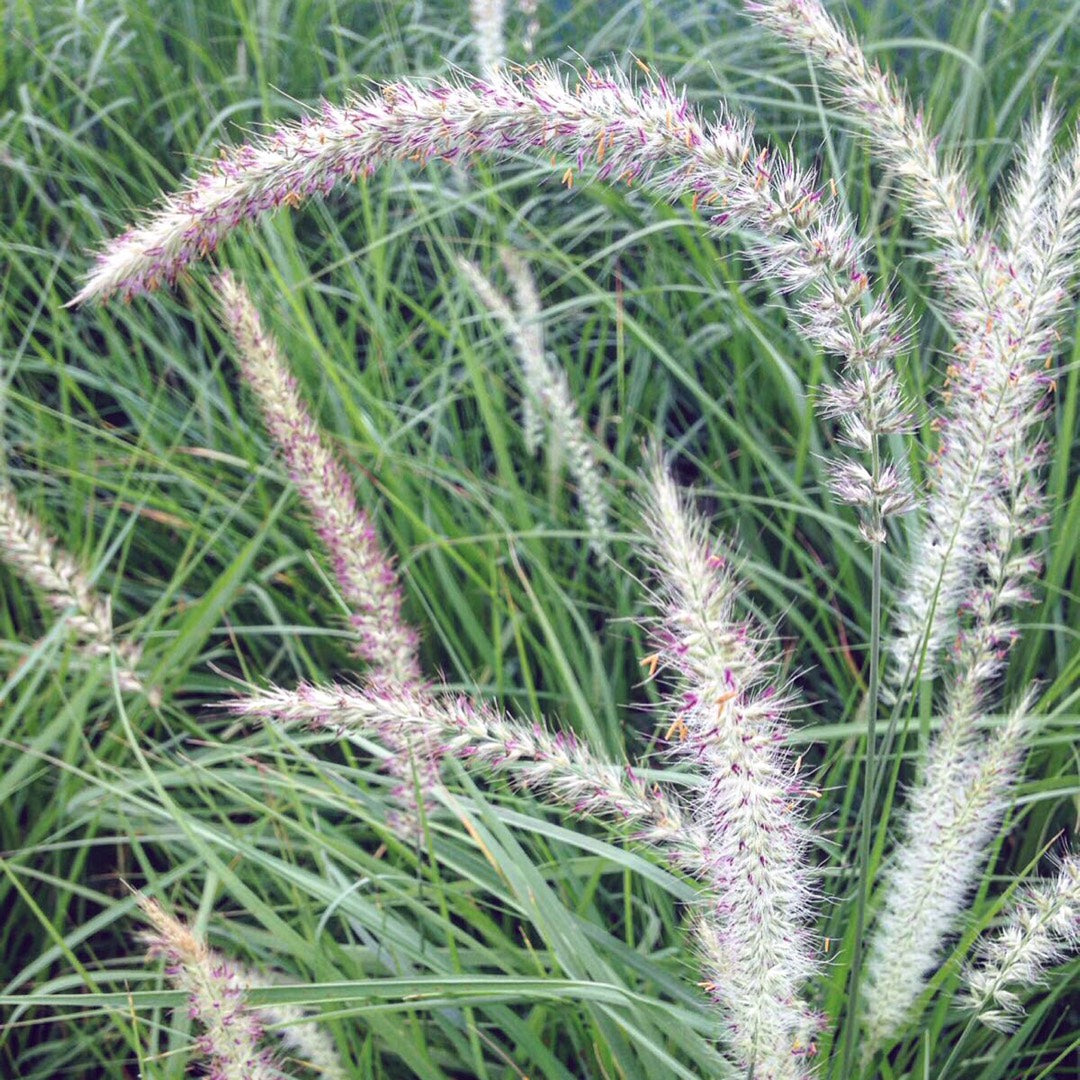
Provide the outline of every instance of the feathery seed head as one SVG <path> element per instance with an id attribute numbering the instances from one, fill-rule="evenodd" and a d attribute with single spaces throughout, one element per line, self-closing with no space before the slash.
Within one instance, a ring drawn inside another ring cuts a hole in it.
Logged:
<path id="1" fill-rule="evenodd" d="M 235 342 L 242 373 L 257 398 L 265 422 L 328 553 L 344 597 L 352 609 L 351 621 L 358 635 L 357 651 L 378 673 L 404 682 L 418 682 L 421 678 L 417 654 L 418 634 L 403 620 L 401 590 L 392 563 L 383 550 L 371 521 L 360 507 L 349 475 L 330 448 L 302 398 L 298 385 L 285 362 L 275 339 L 264 330 L 259 313 L 248 291 L 227 272 L 216 279 L 224 326 Z"/>
<path id="2" fill-rule="evenodd" d="M 151 954 L 165 957 L 167 976 L 189 995 L 189 1014 L 202 1030 L 197 1046 L 209 1058 L 211 1075 L 224 1080 L 283 1080 L 283 1074 L 275 1067 L 271 1053 L 262 1047 L 263 1027 L 245 1001 L 243 985 L 234 968 L 180 921 L 166 912 L 156 900 L 140 895 L 137 903 L 152 928 L 141 935 Z"/>
<path id="3" fill-rule="evenodd" d="M 550 426 L 554 445 L 565 455 L 570 472 L 577 484 L 578 501 L 587 526 L 590 548 L 597 557 L 606 553 L 606 535 L 608 528 L 608 508 L 604 480 L 597 465 L 592 441 L 577 410 L 565 373 L 550 360 L 544 352 L 540 300 L 534 279 L 523 259 L 509 249 L 502 249 L 501 258 L 514 289 L 517 311 L 494 286 L 475 263 L 465 259 L 458 259 L 458 265 L 488 309 L 501 323 L 514 344 L 525 385 L 524 435 L 527 449 L 532 453 L 538 448 L 545 420 Z"/>
<path id="4" fill-rule="evenodd" d="M 1056 877 L 1041 880 L 1021 890 L 1006 910 L 1004 926 L 996 933 L 981 940 L 976 950 L 974 963 L 965 969 L 966 1005 L 977 1012 L 980 1022 L 1007 1033 L 1015 1028 L 1024 1011 L 1018 991 L 1030 989 L 1042 984 L 1045 971 L 1080 947 L 1080 858 L 1071 853 L 1062 859 Z"/>
<path id="5" fill-rule="evenodd" d="M 709 870 L 715 908 L 700 919 L 698 939 L 706 974 L 725 1015 L 727 1040 L 742 1067 L 751 1067 L 755 1076 L 781 1077 L 806 1075 L 798 1048 L 806 1045 L 812 1020 L 802 996 L 804 982 L 816 968 L 805 927 L 812 901 L 806 856 L 807 834 L 801 810 L 803 786 L 782 749 L 791 695 L 775 681 L 775 665 L 765 654 L 768 638 L 738 610 L 738 590 L 727 556 L 715 546 L 703 521 L 690 511 L 658 458 L 653 465 L 646 516 L 660 618 L 654 634 L 661 666 L 678 673 L 671 697 L 672 730 L 681 733 L 671 752 L 691 760 L 706 776 L 706 788 L 694 808 L 694 818 L 708 835 Z"/>
<path id="6" fill-rule="evenodd" d="M 982 745 L 974 738 L 972 716 L 964 712 L 971 702 L 956 698 L 948 702 L 943 730 L 931 746 L 922 779 L 909 793 L 901 824 L 901 837 L 880 888 L 884 901 L 870 943 L 863 994 L 866 1057 L 899 1033 L 939 959 L 945 938 L 955 930 L 984 861 L 1021 765 L 1030 727 L 1030 699 L 1023 700 L 992 739 Z"/>
<path id="7" fill-rule="evenodd" d="M 506 60 L 506 44 L 504 32 L 506 14 L 505 7 L 505 0 L 470 0 L 469 6 L 471 22 L 476 39 L 476 47 L 479 70 L 482 75 L 489 77 L 497 73 L 499 67 Z"/>
<path id="8" fill-rule="evenodd" d="M 48 605 L 56 612 L 69 612 L 66 624 L 78 642 L 78 650 L 87 657 L 100 657 L 115 651 L 118 660 L 117 675 L 120 689 L 136 693 L 148 693 L 136 670 L 142 649 L 131 640 L 117 640 L 114 635 L 109 601 L 94 589 L 84 571 L 73 557 L 51 538 L 37 519 L 19 505 L 14 492 L 0 482 L 0 559 L 7 563 L 28 582 L 42 592 Z M 155 704 L 160 702 L 160 688 L 151 688 L 147 698 Z"/>
<path id="9" fill-rule="evenodd" d="M 419 636 L 402 615 L 403 597 L 396 573 L 366 513 L 360 508 L 351 479 L 311 415 L 273 337 L 263 329 L 259 313 L 246 289 L 228 272 L 216 279 L 224 326 L 235 341 L 241 370 L 257 399 L 267 427 L 284 460 L 290 476 L 310 514 L 351 612 L 350 621 L 356 634 L 356 652 L 370 665 L 372 679 L 419 687 L 422 677 L 418 655 Z M 417 794 L 427 803 L 438 786 L 440 757 L 436 744 L 393 738 L 387 743 L 394 752 L 386 765 L 400 781 L 392 793 L 404 809 L 395 819 L 405 830 L 416 831 L 420 821 Z"/>

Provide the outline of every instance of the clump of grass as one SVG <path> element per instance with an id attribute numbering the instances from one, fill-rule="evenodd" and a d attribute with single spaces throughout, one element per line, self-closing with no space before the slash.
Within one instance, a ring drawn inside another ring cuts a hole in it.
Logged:
<path id="1" fill-rule="evenodd" d="M 775 150 L 728 110 L 712 120 L 646 64 L 634 78 L 586 69 L 569 81 L 551 67 L 506 67 L 502 5 L 472 5 L 477 29 L 487 34 L 482 79 L 398 80 L 230 149 L 154 212 L 106 246 L 76 299 L 131 298 L 188 277 L 239 225 L 356 180 L 368 205 L 383 167 L 512 157 L 551 162 L 566 189 L 598 181 L 643 191 L 703 225 L 702 242 L 718 250 L 737 228 L 760 280 L 784 298 L 795 330 L 838 363 L 814 390 L 820 425 L 799 452 L 823 483 L 808 495 L 785 476 L 793 508 L 760 496 L 752 466 L 743 499 L 786 520 L 773 576 L 710 528 L 656 456 L 644 482 L 616 473 L 602 512 L 587 507 L 588 469 L 574 475 L 593 550 L 601 537 L 616 563 L 649 571 L 637 593 L 655 608 L 633 629 L 648 687 L 634 694 L 664 712 L 653 740 L 669 760 L 632 756 L 590 719 L 586 692 L 572 684 L 584 733 L 539 716 L 555 670 L 571 670 L 567 631 L 621 605 L 609 562 L 579 563 L 579 596 L 593 588 L 588 614 L 552 621 L 551 539 L 534 542 L 511 439 L 530 447 L 536 429 L 492 426 L 494 388 L 476 378 L 486 466 L 496 468 L 508 563 L 489 563 L 492 627 L 477 622 L 455 577 L 484 588 L 466 538 L 448 540 L 477 488 L 445 479 L 437 450 L 414 479 L 392 475 L 387 443 L 367 447 L 374 483 L 361 483 L 327 436 L 250 298 L 228 272 L 215 283 L 245 376 L 333 568 L 362 682 L 336 677 L 323 655 L 297 655 L 291 689 L 270 665 L 225 706 L 255 731 L 234 729 L 190 764 L 118 720 L 139 772 L 105 771 L 79 806 L 181 824 L 159 840 L 171 859 L 192 848 L 205 863 L 207 909 L 223 884 L 275 938 L 250 940 L 258 954 L 284 948 L 314 982 L 289 988 L 299 1001 L 340 1004 L 333 1029 L 365 1032 L 357 1071 L 377 1052 L 422 1075 L 566 1074 L 567 1066 L 498 994 L 532 1005 L 530 1024 L 546 1025 L 548 992 L 589 1002 L 568 1026 L 593 1057 L 572 1074 L 755 1076 L 977 1075 L 995 1054 L 1032 1074 L 1069 1045 L 1046 1023 L 1039 993 L 1063 994 L 1075 932 L 1075 855 L 1065 855 L 1057 878 L 1025 882 L 1000 932 L 983 928 L 1003 820 L 1012 828 L 1027 757 L 1053 700 L 1067 699 L 1068 677 L 1043 694 L 1016 610 L 1038 598 L 1045 529 L 1061 527 L 1045 500 L 1046 432 L 1057 374 L 1053 367 L 1080 243 L 1080 139 L 1060 136 L 1055 106 L 1047 102 L 1016 147 L 1016 173 L 1000 203 L 983 205 L 971 162 L 949 153 L 900 87 L 817 2 L 763 2 L 747 6 L 825 75 L 838 107 L 865 129 L 870 154 L 896 178 L 917 240 L 934 259 L 935 326 L 950 336 L 946 388 L 933 399 L 919 383 L 916 350 L 933 332 L 882 265 L 889 238 L 848 208 L 859 170 L 822 175 L 791 148 Z M 525 368 L 554 379 L 527 289 L 516 312 L 480 278 Z M 816 537 L 816 556 L 845 582 L 841 601 L 762 589 L 787 581 L 802 535 Z M 517 831 L 602 856 L 590 884 L 551 847 L 551 881 L 522 849 Z M 595 895 L 610 866 L 624 867 L 625 941 L 606 932 Z M 578 403 L 561 377 L 556 394 L 574 461 L 596 465 Z M 420 640 L 404 613 L 425 606 L 435 655 L 462 677 L 422 677 Z M 497 894 L 506 925 L 538 928 L 544 948 L 513 945 L 473 898 Z M 686 905 L 696 963 L 680 950 L 677 982 L 663 948 L 677 942 L 672 897 Z M 445 628 L 457 622 L 495 661 L 474 676 Z M 538 663 L 514 597 L 528 597 L 556 668 Z M 515 641 L 514 670 L 529 708 L 504 707 L 503 641 Z M 1020 1065 L 1039 1027 L 1012 1035 L 1026 1003 L 1048 1034 L 1042 1063 Z M 396 529 L 427 541 L 383 546 L 373 521 L 391 505 Z M 363 432 L 385 404 L 332 396 Z M 458 291 L 437 282 L 420 312 L 431 334 L 446 327 L 432 312 Z M 444 350 L 452 363 L 478 369 L 467 336 L 450 331 Z M 386 763 L 398 781 L 384 793 L 356 752 Z M 416 486 L 444 484 L 453 493 L 437 518 Z M 813 642 L 823 668 L 812 675 L 791 664 Z M 419 588 L 429 556 L 446 592 Z M 628 316 L 619 299 L 613 354 L 617 363 Z M 223 847 L 252 861 L 258 875 L 220 858 Z M 849 672 L 817 643 L 832 632 Z M 215 827 L 190 806 L 207 790 Z M 644 487 L 644 513 L 616 491 Z M 338 744 L 329 754 L 308 754 L 310 737 Z M 679 429 L 672 440 L 684 449 L 707 442 Z M 293 566 L 271 578 L 275 589 L 293 588 Z M 769 463 L 770 455 L 747 436 L 747 457 Z M 333 319 L 317 329 L 349 350 Z M 419 377 L 409 408 L 437 386 Z M 813 740 L 848 740 L 823 755 Z M 890 197 L 867 180 L 866 201 Z"/>

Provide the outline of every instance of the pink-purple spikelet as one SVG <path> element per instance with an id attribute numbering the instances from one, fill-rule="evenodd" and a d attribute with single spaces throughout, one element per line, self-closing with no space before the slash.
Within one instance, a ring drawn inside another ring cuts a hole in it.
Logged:
<path id="1" fill-rule="evenodd" d="M 218 1080 L 287 1080 L 287 1075 L 277 1067 L 272 1052 L 262 1046 L 264 1030 L 255 1013 L 246 1006 L 244 988 L 236 970 L 222 957 L 208 948 L 205 942 L 180 921 L 166 912 L 155 900 L 139 895 L 139 906 L 152 928 L 141 935 L 150 955 L 164 957 L 166 976 L 179 988 L 188 993 L 188 1016 L 201 1029 L 196 1041 L 197 1048 L 207 1058 L 208 1076 Z"/>
<path id="2" fill-rule="evenodd" d="M 704 523 L 691 512 L 659 462 L 654 469 L 647 517 L 659 615 L 653 635 L 657 650 L 653 662 L 677 675 L 671 698 L 668 735 L 673 753 L 692 762 L 707 784 L 694 809 L 694 821 L 705 831 L 711 906 L 699 919 L 698 936 L 710 987 L 723 1009 L 728 1038 L 742 1068 L 769 1080 L 806 1075 L 807 1052 L 816 1020 L 803 999 L 804 985 L 817 966 L 806 925 L 813 904 L 806 853 L 808 838 L 802 807 L 808 792 L 785 751 L 790 695 L 776 680 L 775 664 L 766 655 L 767 640 L 737 608 L 738 587 L 725 556 L 715 548 Z"/>
<path id="3" fill-rule="evenodd" d="M 225 325 L 236 342 L 242 372 L 258 399 L 268 431 L 281 452 L 290 476 L 310 514 L 317 532 L 328 554 L 343 596 L 351 610 L 350 621 L 356 633 L 356 652 L 368 665 L 370 678 L 416 688 L 423 682 L 417 652 L 418 634 L 403 618 L 401 589 L 396 572 L 367 514 L 359 507 L 353 483 L 312 417 L 274 339 L 263 329 L 258 312 L 246 290 L 228 273 L 217 280 Z M 401 782 L 392 792 L 406 809 L 401 823 L 417 827 L 416 791 L 427 801 L 439 782 L 439 749 L 419 740 L 397 738 L 388 743 L 393 752 L 387 767 Z"/>

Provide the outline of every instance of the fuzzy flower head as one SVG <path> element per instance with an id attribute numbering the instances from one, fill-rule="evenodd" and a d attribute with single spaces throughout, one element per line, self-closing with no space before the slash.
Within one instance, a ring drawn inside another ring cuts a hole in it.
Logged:
<path id="1" fill-rule="evenodd" d="M 705 523 L 690 510 L 658 459 L 653 468 L 646 519 L 660 616 L 652 630 L 657 650 L 652 662 L 677 674 L 670 699 L 672 751 L 705 773 L 706 786 L 694 809 L 694 819 L 708 836 L 707 858 L 715 906 L 700 922 L 698 939 L 710 986 L 727 1017 L 727 1039 L 741 1067 L 765 1079 L 809 1075 L 805 1053 L 815 1022 L 802 996 L 804 984 L 817 968 L 806 929 L 812 906 L 807 853 L 808 837 L 801 806 L 807 793 L 783 748 L 791 697 L 777 679 L 767 636 L 739 609 L 738 588 L 728 555 L 712 541 Z"/>
<path id="2" fill-rule="evenodd" d="M 120 689 L 133 692 L 148 692 L 135 669 L 142 651 L 135 642 L 115 638 L 109 601 L 94 589 L 85 571 L 73 557 L 48 535 L 43 525 L 20 506 L 13 491 L 0 482 L 0 560 L 5 562 L 30 584 L 40 590 L 49 606 L 56 612 L 67 613 L 67 626 L 77 640 L 79 651 L 88 657 L 101 657 L 115 651 L 118 661 L 117 672 Z M 152 703 L 160 703 L 160 689 L 154 688 L 147 693 Z"/>
<path id="3" fill-rule="evenodd" d="M 210 1062 L 209 1076 L 216 1080 L 284 1080 L 285 1075 L 275 1066 L 272 1054 L 262 1047 L 263 1027 L 245 1001 L 243 985 L 235 969 L 212 950 L 184 924 L 166 912 L 156 900 L 140 895 L 137 903 L 151 927 L 140 936 L 153 956 L 162 956 L 166 962 L 166 974 L 175 985 L 189 994 L 189 1016 L 202 1029 L 197 1046 Z"/>
<path id="4" fill-rule="evenodd" d="M 332 451 L 301 396 L 298 385 L 281 354 L 275 339 L 263 328 L 261 317 L 246 289 L 227 272 L 215 280 L 224 324 L 236 343 L 241 370 L 258 401 L 268 429 L 309 512 L 331 561 L 344 598 L 352 610 L 351 621 L 358 637 L 357 651 L 380 675 L 407 682 L 419 681 L 418 636 L 402 617 L 402 595 L 396 571 L 382 547 L 372 522 L 360 507 L 350 475 Z"/>
<path id="5" fill-rule="evenodd" d="M 501 323 L 514 344 L 524 382 L 523 433 L 527 449 L 532 453 L 538 449 L 545 426 L 550 427 L 550 455 L 564 454 L 577 486 L 578 501 L 587 527 L 590 549 L 596 557 L 605 554 L 609 512 L 604 479 L 597 464 L 593 440 L 584 425 L 564 371 L 549 359 L 544 350 L 539 294 L 532 274 L 524 260 L 514 251 L 504 248 L 499 255 L 514 289 L 516 311 L 505 296 L 497 290 L 475 263 L 461 258 L 458 265 L 491 314 Z"/>
<path id="6" fill-rule="evenodd" d="M 885 872 L 881 890 L 884 900 L 871 940 L 867 963 L 867 980 L 863 990 L 867 1058 L 900 1032 L 939 961 L 945 940 L 957 927 L 1017 780 L 1030 730 L 1029 701 L 1024 699 L 990 741 L 981 744 L 972 734 L 973 720 L 963 710 L 972 703 L 966 699 L 948 701 L 944 726 L 932 745 L 921 780 L 909 793 L 902 820 L 900 841 Z"/>
<path id="7" fill-rule="evenodd" d="M 802 297 L 797 312 L 812 340 L 856 363 L 888 363 L 902 343 L 902 325 L 884 296 L 876 296 L 862 260 L 866 249 L 846 208 L 788 155 L 757 145 L 749 125 L 723 113 L 707 122 L 665 78 L 649 76 L 638 86 L 622 75 L 588 69 L 571 85 L 551 66 L 537 65 L 476 80 L 465 78 L 432 84 L 390 83 L 341 107 L 326 103 L 298 124 L 281 125 L 256 142 L 230 149 L 146 219 L 109 242 L 73 304 L 116 295 L 131 297 L 176 281 L 189 265 L 212 252 L 223 238 L 245 222 L 372 174 L 390 161 L 456 162 L 472 156 L 503 158 L 527 155 L 554 161 L 567 188 L 578 175 L 645 188 L 664 200 L 691 199 L 691 205 L 715 230 L 739 226 L 759 236 L 763 272 Z"/>
<path id="8" fill-rule="evenodd" d="M 997 933 L 982 940 L 977 948 L 975 962 L 965 970 L 967 1005 L 977 1011 L 980 1022 L 1003 1032 L 1013 1031 L 1024 1011 L 1020 994 L 1042 984 L 1046 970 L 1080 947 L 1080 857 L 1070 854 L 1063 858 L 1056 876 L 1031 885 L 1021 891 L 1007 910 L 1003 927 Z"/>
<path id="9" fill-rule="evenodd" d="M 480 72 L 487 76 L 495 73 L 506 57 L 506 44 L 504 30 L 506 17 L 505 0 L 470 0 L 469 6 L 471 22 L 476 39 L 476 48 Z"/>

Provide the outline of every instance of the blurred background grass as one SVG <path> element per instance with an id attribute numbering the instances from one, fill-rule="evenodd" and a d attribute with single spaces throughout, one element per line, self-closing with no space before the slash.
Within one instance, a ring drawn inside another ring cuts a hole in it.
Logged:
<path id="1" fill-rule="evenodd" d="M 239 730 L 212 707 L 241 678 L 283 683 L 350 675 L 342 605 L 214 323 L 204 267 L 173 295 L 75 312 L 63 309 L 93 249 L 215 148 L 378 78 L 476 68 L 466 3 L 322 0 L 7 0 L 0 28 L 0 471 L 111 596 L 116 624 L 145 644 L 145 670 L 167 691 L 160 711 L 114 693 L 107 662 L 88 668 L 17 578 L 0 566 L 0 886 L 7 1023 L 0 1030 L 0 1073 L 18 1077 L 182 1075 L 186 1026 L 135 945 L 127 882 L 152 889 L 207 928 L 215 946 L 313 988 L 285 995 L 320 1004 L 342 1052 L 362 1077 L 691 1076 L 714 1074 L 713 1027 L 680 926 L 693 890 L 650 862 L 497 786 L 485 790 L 451 767 L 452 800 L 416 848 L 384 828 L 388 782 L 372 763 L 318 740 Z M 788 324 L 785 298 L 754 278 L 741 237 L 709 238 L 686 207 L 654 207 L 634 192 L 558 184 L 563 169 L 524 163 L 505 169 L 397 168 L 237 235 L 219 255 L 249 284 L 398 560 L 428 670 L 529 715 L 547 715 L 619 759 L 647 753 L 655 735 L 655 690 L 641 683 L 643 589 L 632 543 L 643 442 L 659 433 L 719 527 L 739 537 L 751 602 L 778 623 L 785 663 L 808 701 L 798 735 L 819 778 L 822 892 L 846 899 L 854 850 L 868 597 L 867 560 L 848 512 L 832 503 L 821 473 L 832 435 L 812 415 L 812 395 L 831 370 Z M 948 345 L 931 298 L 927 266 L 886 182 L 819 95 L 807 71 L 723 3 L 541 4 L 536 56 L 632 68 L 634 56 L 683 84 L 706 112 L 724 101 L 837 178 L 863 224 L 878 231 L 876 267 L 920 320 L 904 374 L 929 417 Z M 1025 116 L 1057 80 L 1063 108 L 1077 117 L 1078 4 L 892 3 L 849 7 L 859 35 L 905 77 L 949 143 L 969 154 L 984 196 L 998 190 Z M 999 894 L 1077 814 L 1077 356 L 1076 325 L 1068 326 L 1057 391 L 1044 600 L 1029 610 L 1008 679 L 1012 690 L 1037 677 L 1047 722 L 971 924 L 987 919 Z M 452 260 L 462 253 L 493 269 L 503 241 L 525 254 L 543 290 L 549 347 L 562 362 L 615 488 L 611 562 L 590 562 L 566 477 L 526 457 L 517 420 L 521 394 L 509 345 L 460 279 Z M 1076 1061 L 1077 1012 L 1051 997 L 1015 1036 L 974 1039 L 962 1076 L 1051 1077 Z M 888 1075 L 934 1075 L 956 1036 L 949 977 Z M 842 955 L 826 974 L 820 1002 L 836 1015 L 845 973 Z M 935 723 L 929 700 L 897 753 L 911 755 Z M 843 939 L 849 909 L 827 904 L 821 933 Z M 891 581 L 908 543 L 901 530 L 886 549 Z M 523 22 L 512 12 L 507 34 L 517 61 Z"/>

